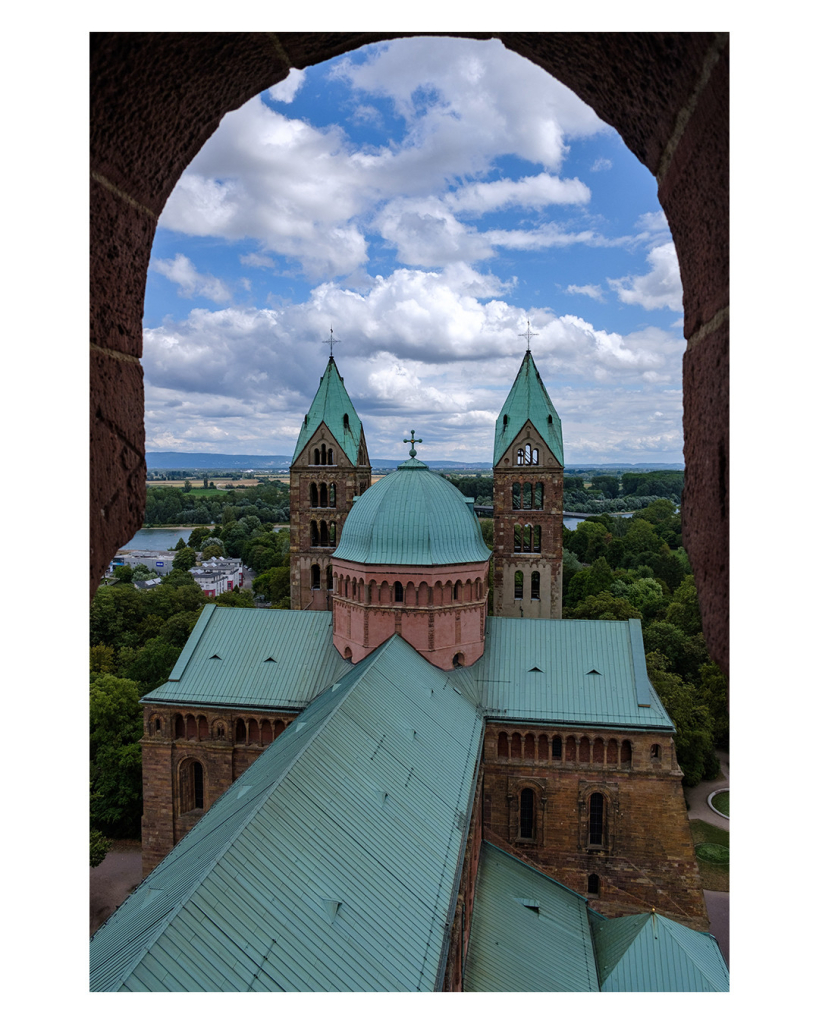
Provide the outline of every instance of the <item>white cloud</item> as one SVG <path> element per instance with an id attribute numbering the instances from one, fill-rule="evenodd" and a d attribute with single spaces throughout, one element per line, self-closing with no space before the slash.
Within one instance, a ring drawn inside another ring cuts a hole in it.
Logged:
<path id="1" fill-rule="evenodd" d="M 291 67 L 287 78 L 273 86 L 268 91 L 269 97 L 274 101 L 281 102 L 287 104 L 292 102 L 302 85 L 305 77 L 305 71 Z"/>
<path id="2" fill-rule="evenodd" d="M 592 172 L 609 171 L 613 166 L 612 161 L 607 158 L 601 157 L 596 159 L 590 169 Z"/>
<path id="3" fill-rule="evenodd" d="M 589 202 L 591 195 L 589 188 L 577 179 L 563 180 L 545 173 L 535 176 L 525 177 L 516 181 L 505 178 L 489 182 L 476 182 L 463 187 L 445 197 L 446 204 L 453 210 L 481 214 L 513 206 L 528 208 L 541 208 L 551 204 L 584 204 Z"/>
<path id="4" fill-rule="evenodd" d="M 568 285 L 565 290 L 569 294 L 581 294 L 600 302 L 605 302 L 602 292 L 602 288 L 598 285 L 588 284 L 583 286 L 575 285 Z"/>
<path id="5" fill-rule="evenodd" d="M 641 276 L 632 275 L 618 279 L 608 279 L 608 283 L 622 302 L 639 305 L 648 310 L 667 308 L 674 310 L 682 310 L 682 288 L 676 251 L 672 241 L 651 250 L 646 258 L 652 268 L 648 274 Z"/>
<path id="6" fill-rule="evenodd" d="M 150 263 L 151 268 L 178 285 L 179 294 L 186 297 L 202 296 L 217 302 L 229 302 L 232 296 L 230 291 L 219 279 L 212 275 L 199 273 L 189 258 L 181 254 L 177 253 L 173 259 L 155 259 Z"/>

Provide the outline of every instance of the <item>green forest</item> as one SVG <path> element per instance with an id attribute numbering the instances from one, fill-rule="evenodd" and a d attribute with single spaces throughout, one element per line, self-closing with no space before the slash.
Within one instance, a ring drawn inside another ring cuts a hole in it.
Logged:
<path id="1" fill-rule="evenodd" d="M 218 490 L 210 486 L 201 488 L 148 486 L 143 524 L 147 526 L 225 523 L 224 515 L 232 516 L 232 521 L 239 521 L 246 515 L 254 515 L 263 523 L 285 523 L 289 521 L 289 484 L 279 480 L 272 480 L 250 487 L 239 487 L 226 490 Z"/>

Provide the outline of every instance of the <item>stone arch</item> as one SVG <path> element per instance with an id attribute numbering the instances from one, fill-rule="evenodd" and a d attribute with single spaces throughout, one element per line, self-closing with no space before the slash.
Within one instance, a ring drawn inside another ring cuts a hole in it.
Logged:
<path id="1" fill-rule="evenodd" d="M 528 760 L 535 760 L 535 737 L 533 733 L 529 732 L 524 735 L 524 744 L 523 757 Z"/>
<path id="2" fill-rule="evenodd" d="M 261 745 L 267 745 L 273 742 L 273 729 L 270 721 L 266 719 L 261 722 Z"/>
<path id="3" fill-rule="evenodd" d="M 564 757 L 565 762 L 575 762 L 577 759 L 577 746 L 576 739 L 573 735 L 566 738 Z"/>
<path id="4" fill-rule="evenodd" d="M 207 718 L 202 715 L 197 716 L 197 740 L 206 740 L 209 738 L 209 734 Z"/>
<path id="5" fill-rule="evenodd" d="M 610 738 L 606 746 L 606 763 L 616 765 L 618 762 L 618 743 L 616 739 Z"/>
<path id="6" fill-rule="evenodd" d="M 621 742 L 620 749 L 620 765 L 630 765 L 632 761 L 632 747 L 631 743 L 627 738 Z"/>
<path id="7" fill-rule="evenodd" d="M 227 723 L 222 719 L 216 719 L 211 726 L 211 735 L 213 740 L 226 740 L 228 737 L 228 730 Z"/>
<path id="8" fill-rule="evenodd" d="M 247 742 L 247 727 L 244 719 L 239 717 L 236 721 L 235 736 L 235 742 L 243 744 Z"/>
<path id="9" fill-rule="evenodd" d="M 90 586 L 93 594 L 111 557 L 141 526 L 145 500 L 143 389 L 140 365 L 144 289 L 156 221 L 178 179 L 225 114 L 286 77 L 290 66 L 302 68 L 383 38 L 386 34 L 292 32 L 279 37 L 266 32 L 140 33 L 110 32 L 91 34 L 91 262 L 92 420 Z M 630 149 L 658 180 L 658 195 L 676 245 L 684 291 L 684 332 L 689 346 L 683 361 L 686 499 L 683 511 L 683 538 L 696 578 L 709 654 L 728 672 L 728 99 L 728 33 L 496 33 L 504 45 L 552 73 L 618 131 Z M 490 33 L 469 33 L 473 38 L 489 38 Z"/>
<path id="10" fill-rule="evenodd" d="M 179 805 L 179 813 L 184 814 L 194 810 L 205 808 L 206 784 L 206 775 L 205 768 L 202 762 L 195 758 L 185 758 L 179 764 L 177 770 L 177 790 Z"/>
<path id="11" fill-rule="evenodd" d="M 274 723 L 274 741 L 283 732 L 285 728 L 285 724 L 283 720 L 277 719 Z"/>

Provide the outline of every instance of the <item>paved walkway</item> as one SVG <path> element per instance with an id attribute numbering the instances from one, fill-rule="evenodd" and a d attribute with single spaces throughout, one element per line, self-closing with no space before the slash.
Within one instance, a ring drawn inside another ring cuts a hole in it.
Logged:
<path id="1" fill-rule="evenodd" d="M 95 868 L 90 868 L 90 934 L 93 935 L 98 929 L 113 913 L 142 879 L 141 858 L 141 843 L 137 840 L 116 840 L 113 844 L 103 862 Z"/>
<path id="2" fill-rule="evenodd" d="M 710 794 L 717 790 L 729 788 L 729 767 L 728 752 L 717 751 L 723 775 L 715 780 L 705 781 L 684 791 L 689 805 L 688 819 L 697 819 L 716 826 L 730 832 L 730 820 L 723 817 L 713 811 L 708 804 L 707 799 Z M 729 966 L 729 893 L 704 890 L 704 895 L 710 922 L 710 930 L 717 940 L 725 961 Z"/>

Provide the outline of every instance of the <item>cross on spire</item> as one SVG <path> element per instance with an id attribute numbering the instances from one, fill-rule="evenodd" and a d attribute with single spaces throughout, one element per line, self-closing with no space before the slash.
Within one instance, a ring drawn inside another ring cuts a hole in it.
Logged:
<path id="1" fill-rule="evenodd" d="M 532 336 L 538 336 L 536 332 L 530 332 L 530 323 L 527 319 L 527 332 L 518 336 L 526 337 L 527 341 L 527 352 L 530 351 L 530 340 Z"/>
<path id="2" fill-rule="evenodd" d="M 403 443 L 411 443 L 410 454 L 409 452 L 411 458 L 415 458 L 417 453 L 415 448 L 415 444 L 424 442 L 421 438 L 415 439 L 415 433 L 414 428 L 411 432 L 411 439 L 403 439 Z"/>
<path id="3" fill-rule="evenodd" d="M 330 331 L 330 335 L 329 339 L 325 339 L 323 343 L 329 344 L 330 348 L 330 358 L 333 359 L 333 345 L 339 343 L 340 343 L 340 339 L 334 339 L 333 330 L 331 325 Z"/>

